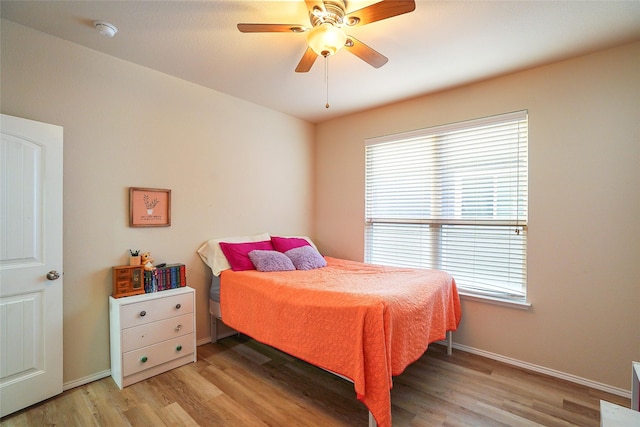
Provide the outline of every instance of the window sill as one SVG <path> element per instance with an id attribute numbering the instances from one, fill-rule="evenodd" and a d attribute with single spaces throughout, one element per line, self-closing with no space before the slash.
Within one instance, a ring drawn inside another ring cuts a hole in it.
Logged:
<path id="1" fill-rule="evenodd" d="M 503 306 L 513 308 L 524 310 L 528 310 L 532 308 L 531 303 L 524 301 L 517 301 L 505 299 L 491 297 L 467 293 L 459 291 L 459 294 L 462 300 L 466 300 L 479 302 Z"/>

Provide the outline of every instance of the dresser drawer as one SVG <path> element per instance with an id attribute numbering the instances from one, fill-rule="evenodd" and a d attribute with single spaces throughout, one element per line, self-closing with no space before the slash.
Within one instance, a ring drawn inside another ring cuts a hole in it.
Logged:
<path id="1" fill-rule="evenodd" d="M 186 335 L 146 347 L 123 353 L 123 376 L 127 376 L 193 353 L 195 340 L 193 333 Z"/>
<path id="2" fill-rule="evenodd" d="M 194 332 L 193 329 L 193 313 L 183 315 L 142 325 L 125 329 L 122 332 L 122 351 L 126 352 L 161 342 L 176 337 Z"/>
<path id="3" fill-rule="evenodd" d="M 117 269 L 114 274 L 116 275 L 116 281 L 120 282 L 121 281 L 125 281 L 125 282 L 129 280 L 131 276 L 131 270 L 129 269 Z"/>
<path id="4" fill-rule="evenodd" d="M 180 294 L 171 296 L 157 298 L 146 301 L 123 305 L 121 309 L 121 328 L 123 329 L 177 316 L 193 312 L 193 294 Z"/>

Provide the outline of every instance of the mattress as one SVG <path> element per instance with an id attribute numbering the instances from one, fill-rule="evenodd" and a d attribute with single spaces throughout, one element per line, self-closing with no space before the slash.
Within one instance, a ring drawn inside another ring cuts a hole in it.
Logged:
<path id="1" fill-rule="evenodd" d="M 210 299 L 219 303 L 220 301 L 220 277 L 218 276 L 212 276 L 212 279 L 209 292 L 209 297 Z"/>

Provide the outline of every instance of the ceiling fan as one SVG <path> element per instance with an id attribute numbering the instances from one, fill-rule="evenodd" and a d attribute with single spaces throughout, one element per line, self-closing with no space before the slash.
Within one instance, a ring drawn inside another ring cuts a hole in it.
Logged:
<path id="1" fill-rule="evenodd" d="M 242 33 L 269 32 L 287 32 L 300 33 L 307 32 L 307 48 L 296 68 L 295 72 L 308 72 L 318 56 L 327 57 L 334 54 L 343 47 L 377 69 L 387 63 L 388 58 L 343 31 L 347 28 L 351 28 L 364 25 L 413 11 L 415 7 L 415 0 L 383 0 L 355 11 L 346 13 L 345 0 L 305 0 L 309 15 L 311 27 L 307 27 L 300 25 L 248 23 L 241 23 L 236 26 Z"/>

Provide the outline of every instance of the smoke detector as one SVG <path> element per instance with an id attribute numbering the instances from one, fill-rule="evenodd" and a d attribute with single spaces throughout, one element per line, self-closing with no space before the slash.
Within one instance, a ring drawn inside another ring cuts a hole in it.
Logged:
<path id="1" fill-rule="evenodd" d="M 94 26 L 98 32 L 102 35 L 106 37 L 112 38 L 113 37 L 117 34 L 118 30 L 114 25 L 103 21 L 94 21 Z"/>

